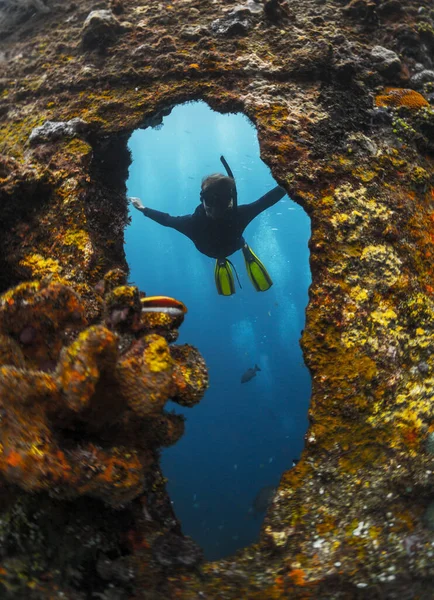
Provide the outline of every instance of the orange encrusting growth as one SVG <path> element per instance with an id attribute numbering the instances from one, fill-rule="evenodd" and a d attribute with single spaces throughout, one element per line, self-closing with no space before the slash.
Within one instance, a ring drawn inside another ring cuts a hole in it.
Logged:
<path id="1" fill-rule="evenodd" d="M 375 105 L 378 107 L 392 107 L 397 108 L 403 106 L 416 110 L 423 107 L 428 107 L 429 103 L 422 94 L 411 89 L 386 87 L 382 94 L 375 96 Z"/>
<path id="2" fill-rule="evenodd" d="M 199 401 L 206 389 L 208 380 L 204 361 L 192 346 L 170 346 L 167 339 L 174 324 L 182 322 L 180 315 L 158 325 L 167 337 L 149 331 L 142 316 L 138 289 L 124 285 L 113 288 L 109 283 L 113 278 L 110 273 L 106 276 L 104 322 L 87 328 L 80 297 L 64 284 L 44 282 L 23 283 L 0 297 L 0 334 L 4 341 L 0 369 L 0 407 L 5 415 L 0 424 L 1 449 L 0 456 L 0 473 L 9 481 L 28 491 L 48 491 L 60 498 L 87 495 L 102 499 L 111 506 L 117 506 L 139 495 L 143 489 L 145 476 L 155 463 L 155 449 L 174 443 L 184 433 L 183 418 L 164 413 L 164 405 L 170 397 L 189 407 Z M 162 312 L 169 306 L 184 307 L 178 301 L 162 298 Z M 150 302 L 158 315 L 158 297 Z"/>

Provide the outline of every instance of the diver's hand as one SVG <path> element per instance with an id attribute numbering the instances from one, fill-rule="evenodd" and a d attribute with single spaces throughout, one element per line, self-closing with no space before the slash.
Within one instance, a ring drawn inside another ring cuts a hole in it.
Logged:
<path id="1" fill-rule="evenodd" d="M 145 208 L 142 203 L 140 199 L 136 197 L 129 197 L 130 202 L 131 202 L 136 209 L 142 212 L 143 212 Z"/>

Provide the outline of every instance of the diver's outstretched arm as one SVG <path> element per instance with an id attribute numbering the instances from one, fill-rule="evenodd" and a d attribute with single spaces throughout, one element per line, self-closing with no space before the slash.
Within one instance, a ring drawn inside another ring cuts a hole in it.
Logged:
<path id="1" fill-rule="evenodd" d="M 136 209 L 142 212 L 145 207 L 144 206 L 139 198 L 135 197 L 129 197 L 128 199 Z"/>
<path id="2" fill-rule="evenodd" d="M 191 217 L 190 215 L 178 217 L 173 217 L 167 213 L 146 207 L 142 203 L 139 198 L 131 197 L 129 199 L 135 208 L 141 212 L 147 217 L 156 222 L 164 226 L 173 228 L 190 237 L 191 221 Z"/>
<path id="3" fill-rule="evenodd" d="M 252 221 L 255 217 L 268 208 L 275 204 L 286 195 L 286 190 L 280 186 L 276 186 L 256 201 L 247 205 L 238 206 L 238 214 L 243 221 L 245 226 Z"/>

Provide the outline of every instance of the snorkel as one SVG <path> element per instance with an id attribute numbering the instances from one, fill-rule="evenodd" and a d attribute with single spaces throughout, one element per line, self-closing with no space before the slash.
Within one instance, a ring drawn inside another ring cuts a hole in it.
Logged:
<path id="1" fill-rule="evenodd" d="M 220 160 L 225 168 L 225 169 L 227 173 L 228 177 L 232 178 L 233 182 L 234 182 L 233 201 L 233 209 L 236 210 L 237 208 L 237 191 L 235 179 L 231 169 L 223 155 L 221 157 L 220 155 Z"/>

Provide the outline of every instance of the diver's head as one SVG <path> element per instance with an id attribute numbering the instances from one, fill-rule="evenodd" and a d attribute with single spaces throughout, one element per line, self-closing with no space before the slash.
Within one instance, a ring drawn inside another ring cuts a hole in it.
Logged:
<path id="1" fill-rule="evenodd" d="M 217 173 L 205 177 L 202 182 L 200 196 L 207 216 L 216 219 L 222 218 L 233 208 L 235 193 L 235 184 L 233 178 Z"/>

